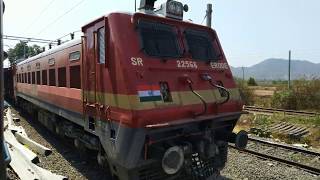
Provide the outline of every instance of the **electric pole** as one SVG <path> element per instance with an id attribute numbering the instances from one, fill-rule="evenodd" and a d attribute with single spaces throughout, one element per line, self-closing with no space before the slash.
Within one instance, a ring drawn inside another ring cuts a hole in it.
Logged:
<path id="1" fill-rule="evenodd" d="M 291 50 L 289 50 L 289 56 L 288 60 L 289 58 L 288 65 L 288 88 L 290 91 L 291 87 Z"/>
<path id="2" fill-rule="evenodd" d="M 244 71 L 244 67 L 242 67 L 242 79 L 244 83 L 245 78 Z"/>
<path id="3" fill-rule="evenodd" d="M 26 43 L 22 45 L 24 45 L 24 59 L 26 59 L 26 48 L 27 42 L 23 42 Z"/>
<path id="4" fill-rule="evenodd" d="M 4 79 L 3 62 L 4 58 L 3 43 L 3 21 L 4 5 L 3 0 L 0 0 L 0 179 L 3 180 L 7 179 L 6 174 L 6 168 L 7 168 L 5 164 L 5 145 L 3 132 L 4 128 L 3 109 L 4 111 Z"/>
<path id="5" fill-rule="evenodd" d="M 207 27 L 210 27 L 211 29 L 212 25 L 212 4 L 207 4 L 206 19 L 206 23 Z"/>
<path id="6" fill-rule="evenodd" d="M 135 6 L 135 13 L 137 8 L 136 5 L 136 0 L 134 1 L 135 5 L 134 8 Z"/>

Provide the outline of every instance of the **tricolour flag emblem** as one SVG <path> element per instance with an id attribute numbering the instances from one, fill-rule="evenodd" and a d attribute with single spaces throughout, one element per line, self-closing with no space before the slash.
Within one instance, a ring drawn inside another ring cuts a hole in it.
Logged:
<path id="1" fill-rule="evenodd" d="M 140 102 L 159 101 L 163 100 L 162 99 L 161 93 L 160 90 L 160 86 L 158 85 L 140 85 L 137 87 L 138 93 L 138 95 L 140 99 Z"/>

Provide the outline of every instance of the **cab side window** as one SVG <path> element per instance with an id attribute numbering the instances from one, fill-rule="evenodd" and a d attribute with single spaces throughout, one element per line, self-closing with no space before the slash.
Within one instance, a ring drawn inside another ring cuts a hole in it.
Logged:
<path id="1" fill-rule="evenodd" d="M 103 27 L 99 29 L 98 30 L 97 36 L 98 56 L 98 63 L 103 64 L 105 64 L 106 60 L 105 51 L 106 47 L 105 40 L 105 28 Z"/>

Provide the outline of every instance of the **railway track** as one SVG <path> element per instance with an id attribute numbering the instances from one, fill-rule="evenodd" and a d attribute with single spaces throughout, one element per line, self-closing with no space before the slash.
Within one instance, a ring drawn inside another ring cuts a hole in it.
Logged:
<path id="1" fill-rule="evenodd" d="M 24 112 L 16 107 L 12 107 L 14 116 L 19 120 L 15 122 L 17 126 L 23 126 L 26 132 L 30 138 L 52 149 L 52 154 L 45 156 L 38 154 L 39 159 L 38 166 L 49 170 L 56 173 L 66 176 L 70 179 L 88 180 L 89 179 L 111 179 L 110 175 L 106 171 L 106 170 L 100 167 L 96 161 L 95 156 L 92 152 L 87 152 L 88 156 L 84 156 L 73 146 L 73 142 L 69 139 L 60 137 L 47 129 L 36 120 L 28 114 Z M 21 179 L 19 178 L 12 178 L 15 179 Z M 92 154 L 92 159 L 90 156 Z M 10 173 L 14 175 L 16 174 Z"/>
<path id="2" fill-rule="evenodd" d="M 254 155 L 261 158 L 275 161 L 292 166 L 296 167 L 313 174 L 320 176 L 320 152 L 311 151 L 306 149 L 278 143 L 273 142 L 264 140 L 259 138 L 249 137 L 249 140 L 247 148 L 239 151 Z M 234 145 L 229 145 L 230 147 L 238 150 Z"/>
<path id="3" fill-rule="evenodd" d="M 243 110 L 249 113 L 253 112 L 258 113 L 269 114 L 278 113 L 282 113 L 288 115 L 292 115 L 309 116 L 311 117 L 320 116 L 320 113 L 312 112 L 303 111 L 287 110 L 283 109 L 269 108 L 260 107 L 252 106 L 245 106 L 244 105 Z"/>

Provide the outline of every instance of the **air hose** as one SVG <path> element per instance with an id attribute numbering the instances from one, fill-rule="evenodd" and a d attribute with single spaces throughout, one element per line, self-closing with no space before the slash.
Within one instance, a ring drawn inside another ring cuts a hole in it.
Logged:
<path id="1" fill-rule="evenodd" d="M 225 103 L 229 101 L 230 97 L 230 92 L 224 87 L 214 83 L 211 76 L 208 74 L 203 74 L 202 73 L 201 78 L 204 80 L 209 82 L 212 86 L 217 88 L 221 90 L 226 93 L 226 97 L 227 96 L 225 100 L 222 102 L 217 103 L 220 104 L 220 105 Z"/>
<path id="2" fill-rule="evenodd" d="M 203 98 L 199 93 L 195 92 L 192 86 L 192 81 L 189 79 L 187 79 L 187 81 L 189 88 L 193 94 L 197 96 L 202 102 L 204 107 L 203 111 L 200 113 L 196 113 L 195 116 L 199 116 L 203 115 L 207 113 L 207 104 L 205 100 Z"/>

